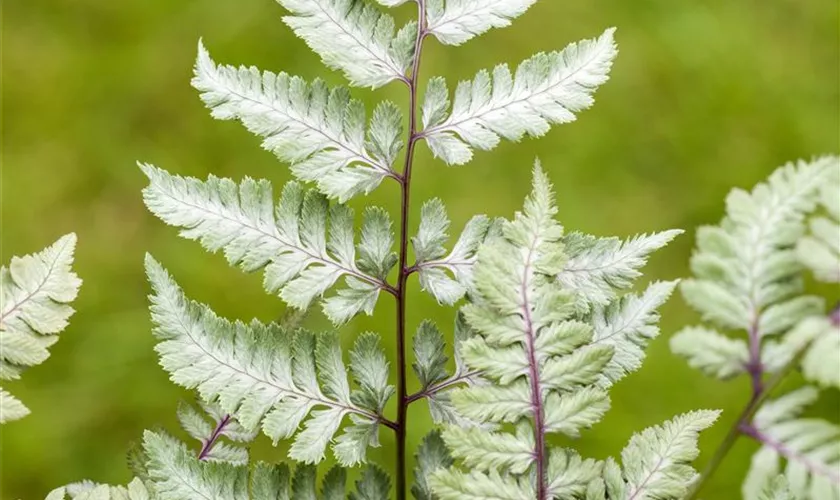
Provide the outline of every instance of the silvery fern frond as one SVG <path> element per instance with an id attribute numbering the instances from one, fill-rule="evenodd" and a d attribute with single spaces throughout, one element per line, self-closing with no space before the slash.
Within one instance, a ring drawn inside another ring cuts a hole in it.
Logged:
<path id="1" fill-rule="evenodd" d="M 58 488 L 52 491 L 46 496 L 45 500 L 63 500 L 67 499 L 78 500 L 153 500 L 158 499 L 140 479 L 135 478 L 126 486 L 114 486 L 92 483 L 75 486 L 67 486 Z"/>
<path id="2" fill-rule="evenodd" d="M 751 423 L 743 427 L 742 431 L 762 444 L 761 449 L 753 455 L 751 466 L 743 487 L 744 500 L 759 499 L 766 484 L 781 472 L 780 463 L 784 459 L 787 463 L 784 472 L 791 493 L 797 500 L 816 500 L 840 498 L 840 427 L 820 419 L 799 417 L 806 407 L 816 401 L 819 393 L 814 387 L 804 387 L 764 404 Z"/>
<path id="3" fill-rule="evenodd" d="M 664 281 L 651 283 L 641 294 L 629 293 L 615 300 L 606 306 L 594 306 L 591 318 L 594 331 L 592 345 L 609 345 L 614 347 L 614 354 L 605 367 L 599 381 L 600 385 L 606 387 L 614 383 L 640 368 L 645 355 L 644 350 L 649 342 L 661 333 L 658 326 L 659 316 L 657 311 L 670 297 L 678 281 Z"/>
<path id="4" fill-rule="evenodd" d="M 173 381 L 187 388 L 196 388 L 204 401 L 216 401 L 223 411 L 235 417 L 246 430 L 261 427 L 264 433 L 275 441 L 296 436 L 289 452 L 290 458 L 306 463 L 317 463 L 323 459 L 325 450 L 347 416 L 353 421 L 335 441 L 332 448 L 338 462 L 348 466 L 363 462 L 367 446 L 378 446 L 378 425 L 386 422 L 381 413 L 394 389 L 387 383 L 387 362 L 378 345 L 369 335 L 361 337 L 352 356 L 351 370 L 360 388 L 351 392 L 337 337 L 333 334 L 315 335 L 303 330 L 293 332 L 285 331 L 275 324 L 230 322 L 215 315 L 208 307 L 188 300 L 169 274 L 149 256 L 145 267 L 154 291 L 151 308 L 155 334 L 161 341 L 156 347 L 162 365 L 171 375 Z M 304 429 L 298 433 L 298 428 L 305 419 Z"/>
<path id="5" fill-rule="evenodd" d="M 727 215 L 719 226 L 701 227 L 697 234 L 697 248 L 690 263 L 695 278 L 683 281 L 681 289 L 687 302 L 702 314 L 703 319 L 721 328 L 746 330 L 752 349 L 748 363 L 743 363 L 744 344 L 738 341 L 730 341 L 712 328 L 687 327 L 671 339 L 672 350 L 708 374 L 724 378 L 746 371 L 749 365 L 758 366 L 761 357 L 769 357 L 774 346 L 766 341 L 769 336 L 787 332 L 805 318 L 822 314 L 824 306 L 821 298 L 801 295 L 802 283 L 795 245 L 804 232 L 804 217 L 816 207 L 820 187 L 840 159 L 827 157 L 808 163 L 802 161 L 779 168 L 772 174 L 767 182 L 757 185 L 751 193 L 738 189 L 732 191 L 727 199 Z"/>
<path id="6" fill-rule="evenodd" d="M 427 32 L 435 37 L 442 43 L 449 45 L 459 45 L 493 28 L 500 28 L 509 26 L 513 19 L 521 15 L 537 1 L 535 0 L 428 0 L 426 4 L 427 12 Z"/>
<path id="7" fill-rule="evenodd" d="M 622 452 L 622 468 L 611 458 L 607 460 L 604 470 L 607 497 L 611 500 L 647 500 L 682 499 L 697 475 L 689 464 L 699 454 L 697 443 L 699 432 L 711 426 L 719 416 L 719 411 L 701 410 L 678 416 L 662 425 L 649 428 L 633 436 Z"/>
<path id="8" fill-rule="evenodd" d="M 62 237 L 50 246 L 39 252 L 21 257 L 13 256 L 8 266 L 0 267 L 0 380 L 18 380 L 23 369 L 44 362 L 49 356 L 48 348 L 58 340 L 58 334 L 65 329 L 74 310 L 69 304 L 76 298 L 81 281 L 71 269 L 76 241 L 76 235 L 71 233 Z M 0 387 L 0 423 L 17 420 L 29 414 L 28 408 L 19 400 Z"/>
<path id="9" fill-rule="evenodd" d="M 433 430 L 424 437 L 415 455 L 414 483 L 411 489 L 412 494 L 416 500 L 434 500 L 437 498 L 434 494 L 429 483 L 429 478 L 431 474 L 440 469 L 446 469 L 452 466 L 454 462 L 440 434 L 440 430 Z"/>
<path id="10" fill-rule="evenodd" d="M 392 17 L 381 13 L 377 8 L 363 0 L 277 0 L 281 5 L 292 13 L 283 18 L 287 25 L 317 53 L 328 67 L 342 71 L 352 85 L 375 88 L 397 79 L 405 79 L 405 74 L 413 60 L 413 52 L 417 29 L 417 22 L 411 22 L 395 33 L 395 24 Z"/>
<path id="11" fill-rule="evenodd" d="M 411 239 L 416 259 L 414 268 L 417 272 L 422 289 L 433 295 L 440 304 L 451 305 L 461 299 L 470 287 L 473 266 L 477 249 L 486 238 L 494 233 L 494 224 L 487 216 L 480 215 L 473 217 L 466 225 L 451 251 L 447 253 L 444 245 L 448 239 L 449 220 L 442 202 L 438 198 L 425 202 L 421 210 L 420 225 L 417 235 Z"/>
<path id="12" fill-rule="evenodd" d="M 482 71 L 471 81 L 460 82 L 449 112 L 449 93 L 442 78 L 436 78 L 429 81 L 422 113 L 424 130 L 422 134 L 435 156 L 441 158 L 448 164 L 464 164 L 472 158 L 472 148 L 488 150 L 497 146 L 501 137 L 516 141 L 527 135 L 538 137 L 547 133 L 551 125 L 574 121 L 575 113 L 591 106 L 593 100 L 591 95 L 597 87 L 605 82 L 617 51 L 613 37 L 614 29 L 609 29 L 597 39 L 580 41 L 569 45 L 563 51 L 538 54 L 520 64 L 513 76 L 506 65 L 499 65 L 492 72 Z"/>
<path id="13" fill-rule="evenodd" d="M 566 288 L 578 291 L 585 306 L 592 304 L 604 307 L 617 298 L 617 293 L 630 287 L 637 278 L 641 276 L 639 269 L 646 264 L 650 254 L 666 245 L 684 231 L 680 230 L 669 230 L 657 233 L 637 235 L 624 241 L 614 237 L 600 238 L 577 232 L 567 234 L 563 239 L 568 262 L 557 277 Z"/>
<path id="14" fill-rule="evenodd" d="M 298 183 L 287 183 L 275 208 L 270 182 L 245 178 L 238 186 L 233 180 L 209 176 L 207 181 L 172 175 L 151 165 L 140 165 L 151 183 L 144 190 L 144 200 L 149 210 L 168 224 L 182 228 L 181 236 L 198 241 L 210 251 L 223 250 L 228 261 L 249 273 L 265 267 L 265 288 L 295 308 L 304 309 L 317 297 L 321 296 L 343 276 L 349 287 L 324 300 L 323 310 L 334 323 L 344 323 L 360 312 L 372 313 L 381 289 L 388 287 L 385 278 L 396 262 L 390 221 L 381 209 L 370 208 L 365 211 L 357 261 L 353 229 L 353 211 L 343 205 L 329 204 L 324 196 L 312 190 L 304 190 Z"/>
<path id="15" fill-rule="evenodd" d="M 314 182 L 322 193 L 343 202 L 359 193 L 370 193 L 386 177 L 395 175 L 391 167 L 401 147 L 402 115 L 393 103 L 381 103 L 375 110 L 366 136 L 365 108 L 361 102 L 350 98 L 349 92 L 344 88 L 329 89 L 321 79 L 309 84 L 299 77 L 259 70 L 254 67 L 234 67 L 215 64 L 200 41 L 192 83 L 215 118 L 224 120 L 237 119 L 251 132 L 264 138 L 262 145 L 283 161 L 290 163 L 293 174 L 303 181 Z"/>
<path id="16" fill-rule="evenodd" d="M 813 272 L 818 280 L 831 283 L 840 283 L 840 235 L 840 161 L 836 161 L 830 168 L 826 181 L 821 187 L 819 203 L 824 213 L 812 217 L 809 222 L 810 233 L 797 242 L 796 250 L 800 261 Z"/>
<path id="17" fill-rule="evenodd" d="M 181 500 L 186 499 L 221 500 L 344 500 L 348 498 L 362 500 L 386 500 L 390 484 L 387 476 L 380 470 L 374 467 L 367 468 L 356 483 L 356 491 L 347 495 L 347 475 L 345 470 L 335 466 L 325 474 L 319 488 L 315 467 L 310 465 L 298 465 L 293 474 L 288 466 L 281 464 L 272 465 L 260 462 L 251 467 L 200 461 L 180 442 L 166 434 L 147 431 L 144 435 L 144 449 L 149 458 L 149 471 L 157 500 Z"/>
<path id="18" fill-rule="evenodd" d="M 559 495 L 551 486 L 556 482 L 549 472 L 565 468 L 551 466 L 552 460 L 561 460 L 561 455 L 548 454 L 545 437 L 551 432 L 575 436 L 599 420 L 609 406 L 608 393 L 595 385 L 613 354 L 613 345 L 589 345 L 594 334 L 590 325 L 574 319 L 574 295 L 562 289 L 555 276 L 566 260 L 560 243 L 564 229 L 553 218 L 556 212 L 549 182 L 537 164 L 534 170 L 534 190 L 526 201 L 524 211 L 502 226 L 502 236 L 480 247 L 474 270 L 474 301 L 463 307 L 464 317 L 477 334 L 461 343 L 462 355 L 467 367 L 478 372 L 492 383 L 451 390 L 452 401 L 460 414 L 475 421 L 496 424 L 515 423 L 518 427 L 515 436 L 502 429 L 494 433 L 483 429 L 448 426 L 442 435 L 454 457 L 474 469 L 470 475 L 454 470 L 441 470 L 430 476 L 433 489 L 443 499 L 486 498 L 490 491 L 506 492 L 493 498 L 552 498 Z M 579 478 L 572 485 L 563 483 L 562 488 L 581 493 L 599 476 L 600 468 L 593 462 L 562 454 L 567 469 L 562 475 Z"/>
<path id="19" fill-rule="evenodd" d="M 791 493 L 786 480 L 784 476 L 780 475 L 768 481 L 767 485 L 762 490 L 756 500 L 797 500 L 795 496 Z"/>

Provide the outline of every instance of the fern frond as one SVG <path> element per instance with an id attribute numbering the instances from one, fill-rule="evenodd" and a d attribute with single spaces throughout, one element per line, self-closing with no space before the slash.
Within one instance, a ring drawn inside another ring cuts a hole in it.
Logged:
<path id="1" fill-rule="evenodd" d="M 626 294 L 605 307 L 595 306 L 592 315 L 592 323 L 594 330 L 592 344 L 614 346 L 614 354 L 605 367 L 600 382 L 601 386 L 609 386 L 640 368 L 644 357 L 644 350 L 648 343 L 660 334 L 658 326 L 659 316 L 657 309 L 667 301 L 677 284 L 677 280 L 669 282 L 653 282 L 641 295 L 633 294 Z"/>
<path id="2" fill-rule="evenodd" d="M 814 273 L 818 280 L 831 283 L 840 283 L 840 237 L 840 194 L 840 160 L 835 159 L 834 163 L 829 168 L 826 181 L 821 187 L 819 201 L 824 213 L 814 217 L 809 222 L 810 234 L 802 238 L 797 242 L 796 251 L 800 261 Z"/>
<path id="3" fill-rule="evenodd" d="M 438 470 L 442 469 L 446 469 L 452 466 L 453 460 L 447 449 L 445 444 L 438 430 L 432 430 L 422 441 L 415 456 L 415 465 L 414 475 L 415 481 L 411 488 L 412 494 L 416 500 L 436 500 L 429 483 L 431 475 Z"/>
<path id="4" fill-rule="evenodd" d="M 172 175 L 151 165 L 140 165 L 151 182 L 144 190 L 144 200 L 149 210 L 168 224 L 181 228 L 181 236 L 198 241 L 211 252 L 223 250 L 228 262 L 249 273 L 265 267 L 265 288 L 272 293 L 277 293 L 288 305 L 304 310 L 317 297 L 321 296 L 341 278 L 345 276 L 348 287 L 324 301 L 324 311 L 335 324 L 344 323 L 360 312 L 371 314 L 382 288 L 387 288 L 384 277 L 396 261 L 392 252 L 382 249 L 388 243 L 390 224 L 380 210 L 368 209 L 363 222 L 363 238 L 359 247 L 360 259 L 357 264 L 353 233 L 353 211 L 343 205 L 329 205 L 325 197 L 312 190 L 306 191 L 297 183 L 287 183 L 275 210 L 270 182 L 246 178 L 238 185 L 232 180 L 210 176 L 207 181 Z"/>
<path id="5" fill-rule="evenodd" d="M 521 15 L 537 1 L 535 0 L 431 0 L 426 3 L 427 13 L 428 33 L 434 36 L 442 43 L 449 45 L 459 45 L 494 28 L 502 28 L 510 25 L 513 19 Z"/>
<path id="6" fill-rule="evenodd" d="M 394 34 L 394 20 L 363 0 L 277 0 L 280 4 L 291 12 L 284 20 L 307 45 L 320 56 L 328 67 L 342 71 L 353 85 L 376 88 L 396 79 L 405 79 L 405 74 L 412 62 L 417 26 L 415 22 L 410 23 Z"/>
<path id="7" fill-rule="evenodd" d="M 697 248 L 692 258 L 691 265 L 695 278 L 683 281 L 681 289 L 687 302 L 702 314 L 703 319 L 725 329 L 744 329 L 753 342 L 760 345 L 769 336 L 786 332 L 808 317 L 822 314 L 824 306 L 821 298 L 800 295 L 802 291 L 799 266 L 794 247 L 804 231 L 804 217 L 815 208 L 820 187 L 838 159 L 823 158 L 810 163 L 789 164 L 776 170 L 765 183 L 757 185 L 751 193 L 736 189 L 727 197 L 727 215 L 719 226 L 701 228 L 697 235 Z M 706 358 L 707 372 L 720 377 L 730 376 L 738 372 L 737 366 L 743 362 L 743 352 L 738 343 L 707 335 L 698 336 L 699 330 L 690 328 L 677 335 L 674 346 L 679 347 L 679 353 L 699 365 L 699 347 L 683 340 L 692 339 L 716 346 L 716 361 Z"/>
<path id="8" fill-rule="evenodd" d="M 465 476 L 456 470 L 440 471 L 434 475 L 435 492 L 442 498 L 479 498 L 491 491 L 509 492 L 488 498 L 548 498 L 549 454 L 546 449 L 546 434 L 558 433 L 574 436 L 600 419 L 609 406 L 608 394 L 596 385 L 613 354 L 612 345 L 589 345 L 593 335 L 592 326 L 575 319 L 575 295 L 563 289 L 555 277 L 565 263 L 562 245 L 563 228 L 553 219 L 557 211 L 549 182 L 537 163 L 534 170 L 534 187 L 522 213 L 517 213 L 513 221 L 503 223 L 501 236 L 481 246 L 474 269 L 474 290 L 472 302 L 463 307 L 464 317 L 477 335 L 461 343 L 462 356 L 468 368 L 478 372 L 490 382 L 452 390 L 452 400 L 459 413 L 474 421 L 491 424 L 518 423 L 517 433 L 513 436 L 506 431 L 462 430 L 450 425 L 443 435 L 454 457 L 463 461 L 467 467 L 481 469 Z M 568 474 L 573 476 L 589 466 L 578 460 L 570 462 Z"/>
<path id="9" fill-rule="evenodd" d="M 840 427 L 820 419 L 798 417 L 804 409 L 818 398 L 818 391 L 810 387 L 804 387 L 777 399 L 765 403 L 757 413 L 751 425 L 742 430 L 764 446 L 754 454 L 749 472 L 743 486 L 744 497 L 748 500 L 758 498 L 761 491 L 767 483 L 781 472 L 780 461 L 784 459 L 787 463 L 784 472 L 790 491 L 799 500 L 814 500 L 840 497 Z"/>
<path id="10" fill-rule="evenodd" d="M 451 112 L 447 112 L 449 105 L 448 91 L 442 79 L 434 79 L 429 83 L 423 108 L 423 135 L 435 156 L 441 158 L 448 164 L 464 164 L 472 158 L 471 148 L 486 150 L 496 147 L 501 137 L 516 141 L 527 135 L 538 137 L 547 133 L 551 125 L 573 121 L 576 113 L 591 106 L 593 100 L 591 95 L 597 87 L 606 81 L 613 59 L 617 53 L 613 38 L 613 29 L 609 29 L 600 38 L 573 43 L 562 51 L 536 55 L 520 64 L 514 77 L 506 65 L 497 66 L 492 73 L 481 71 L 472 81 L 460 83 L 456 91 Z"/>
<path id="11" fill-rule="evenodd" d="M 262 146 L 276 155 L 281 161 L 288 162 L 294 175 L 302 181 L 314 182 L 322 193 L 343 202 L 359 193 L 369 193 L 378 186 L 385 177 L 395 175 L 391 168 L 401 147 L 402 121 L 401 112 L 391 103 L 382 103 L 375 109 L 366 138 L 364 105 L 359 101 L 350 98 L 349 92 L 342 87 L 331 89 L 320 79 L 309 84 L 299 77 L 259 70 L 254 67 L 235 67 L 215 64 L 200 41 L 192 85 L 201 92 L 201 97 L 215 118 L 223 120 L 239 119 L 249 131 L 264 138 Z"/>
<path id="12" fill-rule="evenodd" d="M 254 320 L 250 324 L 234 323 L 218 317 L 206 306 L 189 301 L 164 269 L 151 258 L 147 257 L 147 271 L 154 290 L 151 307 L 156 336 L 162 341 L 156 346 L 162 365 L 171 375 L 173 381 L 187 388 L 196 388 L 204 400 L 216 401 L 225 412 L 233 415 L 242 426 L 250 430 L 261 424 L 263 432 L 275 441 L 297 435 L 289 451 L 290 458 L 307 463 L 316 463 L 324 459 L 324 451 L 347 415 L 354 421 L 335 442 L 333 450 L 340 464 L 352 465 L 362 461 L 364 454 L 358 450 L 377 445 L 377 425 L 383 422 L 381 414 L 386 397 L 379 398 L 375 406 L 370 404 L 375 398 L 352 397 L 337 338 L 334 334 L 315 335 L 302 330 L 293 333 L 283 330 L 275 324 L 265 325 Z M 379 378 L 373 383 L 371 378 L 356 372 L 357 378 L 378 386 L 371 390 L 390 395 L 386 380 Z M 354 356 L 369 359 L 371 354 L 357 352 Z M 298 427 L 310 414 L 303 430 L 298 433 Z"/>
<path id="13" fill-rule="evenodd" d="M 641 234 L 624 241 L 614 237 L 600 238 L 577 232 L 566 235 L 563 239 L 568 260 L 567 264 L 558 275 L 560 282 L 567 288 L 577 291 L 587 305 L 605 306 L 616 299 L 618 291 L 629 288 L 637 278 L 641 276 L 639 269 L 645 265 L 651 253 L 665 246 L 683 230 L 669 230 L 657 233 Z"/>
<path id="14" fill-rule="evenodd" d="M 431 199 L 422 206 L 420 225 L 417 235 L 411 239 L 415 251 L 416 261 L 414 267 L 417 271 L 422 289 L 433 295 L 439 303 L 451 305 L 461 299 L 470 287 L 473 266 L 476 252 L 479 246 L 488 236 L 493 234 L 493 224 L 485 215 L 474 216 L 466 225 L 450 253 L 446 253 L 445 244 L 448 239 L 447 233 L 450 223 L 442 202 L 438 199 Z"/>
<path id="15" fill-rule="evenodd" d="M 157 500 L 274 500 L 343 500 L 347 498 L 346 487 L 347 472 L 339 467 L 334 467 L 325 474 L 319 488 L 315 468 L 311 465 L 299 465 L 293 473 L 285 464 L 270 465 L 259 461 L 251 467 L 200 461 L 180 442 L 166 434 L 146 431 L 144 435 L 144 448 L 149 460 L 149 469 Z M 378 468 L 367 468 L 356 485 L 357 492 L 350 494 L 349 498 L 363 500 L 387 500 L 388 478 Z"/>
<path id="16" fill-rule="evenodd" d="M 757 500 L 797 500 L 790 491 L 786 479 L 780 475 L 770 480 L 757 498 Z M 749 497 L 744 500 L 754 500 Z"/>
<path id="17" fill-rule="evenodd" d="M 0 267 L 0 379 L 7 380 L 18 379 L 23 368 L 37 365 L 45 361 L 49 355 L 48 348 L 58 340 L 58 334 L 65 329 L 74 310 L 69 304 L 76 298 L 81 281 L 71 269 L 76 241 L 76 234 L 67 234 L 40 252 L 21 257 L 13 256 L 8 267 Z M 30 413 L 23 403 L 0 387 L 0 424 L 22 418 Z"/>
<path id="18" fill-rule="evenodd" d="M 654 426 L 634 435 L 621 453 L 623 471 L 613 459 L 607 459 L 604 473 L 607 490 L 610 499 L 636 500 L 653 499 L 674 499 L 683 498 L 697 475 L 689 464 L 698 454 L 697 443 L 699 432 L 709 427 L 716 421 L 720 412 L 716 411 L 702 410 L 687 413 L 676 417 L 660 426 Z"/>
<path id="19" fill-rule="evenodd" d="M 135 478 L 126 486 L 114 486 L 90 483 L 84 483 L 77 485 L 70 485 L 58 488 L 52 491 L 46 496 L 45 500 L 64 500 L 67 498 L 74 500 L 152 500 L 157 498 L 140 479 Z"/>

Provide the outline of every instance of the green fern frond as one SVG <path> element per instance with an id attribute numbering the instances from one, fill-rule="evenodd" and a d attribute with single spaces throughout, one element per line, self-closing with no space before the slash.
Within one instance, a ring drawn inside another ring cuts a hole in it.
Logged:
<path id="1" fill-rule="evenodd" d="M 465 164 L 473 158 L 472 148 L 490 150 L 497 146 L 501 138 L 517 141 L 526 135 L 538 137 L 547 133 L 551 125 L 574 121 L 575 113 L 590 107 L 593 101 L 591 95 L 599 85 L 605 82 L 617 51 L 613 38 L 613 29 L 609 29 L 597 39 L 572 43 L 562 51 L 536 55 L 520 64 L 514 76 L 506 65 L 498 65 L 491 74 L 487 71 L 479 72 L 473 80 L 459 83 L 449 112 L 449 93 L 443 80 L 439 78 L 429 81 L 423 108 L 423 135 L 434 155 L 449 164 Z"/>
<path id="2" fill-rule="evenodd" d="M 290 458 L 307 463 L 316 463 L 324 459 L 324 451 L 347 415 L 354 421 L 336 441 L 332 448 L 340 463 L 349 466 L 363 461 L 365 447 L 377 444 L 377 428 L 383 420 L 380 416 L 387 397 L 354 397 L 351 392 L 337 337 L 332 334 L 315 335 L 303 330 L 288 332 L 273 324 L 231 322 L 218 317 L 206 306 L 189 301 L 164 269 L 150 257 L 147 257 L 147 272 L 154 289 L 151 307 L 156 336 L 162 341 L 155 347 L 161 358 L 161 364 L 171 375 L 173 381 L 187 388 L 197 388 L 203 400 L 216 401 L 225 412 L 235 416 L 242 426 L 250 430 L 261 424 L 263 432 L 275 441 L 297 435 L 289 451 Z M 361 391 L 371 390 L 381 395 L 392 393 L 383 377 L 374 378 L 357 371 L 356 378 L 363 382 Z M 355 357 L 384 361 L 384 355 L 373 359 L 368 352 L 356 352 Z M 303 430 L 298 433 L 298 427 L 310 414 Z"/>
<path id="3" fill-rule="evenodd" d="M 271 293 L 277 293 L 287 304 L 303 310 L 344 276 L 348 286 L 336 295 L 325 299 L 323 305 L 325 313 L 336 324 L 344 323 L 361 311 L 371 315 L 381 289 L 388 287 L 383 278 L 396 262 L 391 246 L 390 222 L 381 210 L 369 209 L 365 212 L 358 261 L 354 244 L 352 210 L 340 204 L 329 205 L 325 197 L 312 190 L 305 191 L 298 183 L 287 183 L 275 208 L 270 182 L 246 178 L 238 185 L 231 180 L 210 176 L 207 181 L 172 175 L 151 165 L 140 165 L 151 182 L 144 190 L 144 199 L 149 210 L 168 224 L 182 228 L 181 236 L 198 241 L 209 251 L 223 250 L 228 261 L 249 273 L 265 267 L 265 288 Z"/>
<path id="4" fill-rule="evenodd" d="M 201 92 L 201 97 L 215 118 L 223 120 L 239 119 L 249 131 L 264 138 L 262 145 L 282 161 L 290 163 L 293 174 L 302 181 L 314 182 L 322 193 L 343 202 L 359 193 L 370 193 L 386 177 L 395 175 L 391 168 L 402 145 L 402 117 L 397 107 L 388 101 L 375 108 L 367 133 L 364 104 L 351 98 L 348 91 L 341 87 L 330 89 L 321 79 L 309 84 L 299 77 L 259 70 L 254 67 L 216 65 L 200 41 L 192 85 Z"/>
<path id="5" fill-rule="evenodd" d="M 743 486 L 743 493 L 746 500 L 759 499 L 766 484 L 783 471 L 791 494 L 799 500 L 820 500 L 840 497 L 840 427 L 820 419 L 799 417 L 803 410 L 817 399 L 819 392 L 811 387 L 804 387 L 764 404 L 757 413 L 752 424 L 743 431 L 764 446 L 752 456 L 751 467 Z M 781 460 L 788 462 L 785 469 L 781 470 Z"/>
<path id="6" fill-rule="evenodd" d="M 403 79 L 413 59 L 414 43 L 417 31 L 417 22 L 411 22 L 394 34 L 395 24 L 392 17 L 381 13 L 377 8 L 362 0 L 279 0 L 277 1 L 292 14 L 283 18 L 287 25 L 317 53 L 328 67 L 342 71 L 353 85 L 376 88 L 396 79 Z"/>
<path id="7" fill-rule="evenodd" d="M 74 310 L 69 304 L 76 298 L 81 281 L 71 269 L 76 241 L 76 234 L 68 234 L 40 252 L 20 257 L 13 256 L 8 267 L 0 267 L 0 380 L 14 380 L 19 378 L 22 369 L 43 363 L 49 356 L 48 348 L 58 340 L 58 334 L 65 329 Z M 30 412 L 23 403 L 0 387 L 0 424 L 22 418 Z"/>

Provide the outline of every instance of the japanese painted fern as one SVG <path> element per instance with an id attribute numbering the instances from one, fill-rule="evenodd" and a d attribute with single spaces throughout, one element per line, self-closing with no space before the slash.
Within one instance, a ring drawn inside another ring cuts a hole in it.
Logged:
<path id="1" fill-rule="evenodd" d="M 817 400 L 819 389 L 838 390 L 840 380 L 840 306 L 828 312 L 821 297 L 805 294 L 804 277 L 809 267 L 817 280 L 836 282 L 840 267 L 840 231 L 836 222 L 840 208 L 840 157 L 823 157 L 810 162 L 801 161 L 778 168 L 767 181 L 756 186 L 752 192 L 734 189 L 727 199 L 727 215 L 719 226 L 703 227 L 697 232 L 697 248 L 690 263 L 695 277 L 683 282 L 682 291 L 686 301 L 701 313 L 708 326 L 687 327 L 671 338 L 672 350 L 709 376 L 725 379 L 744 374 L 751 378 L 752 390 L 741 416 L 734 420 L 730 434 L 710 464 L 705 478 L 712 474 L 739 435 L 747 436 L 760 444 L 743 487 L 744 499 L 781 498 L 816 500 L 840 498 L 840 427 L 834 422 L 800 416 L 806 406 Z M 809 385 L 771 400 L 771 392 L 791 370 L 800 370 Z M 700 490 L 698 483 L 691 498 Z M 776 477 L 782 471 L 785 478 Z"/>
<path id="2" fill-rule="evenodd" d="M 560 50 L 534 55 L 511 70 L 504 64 L 457 85 L 453 94 L 443 77 L 420 81 L 421 48 L 430 39 L 457 46 L 491 29 L 507 26 L 536 0 L 415 0 L 417 18 L 401 27 L 383 9 L 367 0 L 278 0 L 288 13 L 283 20 L 330 68 L 340 71 L 353 86 L 376 88 L 397 81 L 407 88 L 407 107 L 383 101 L 369 114 L 348 89 L 281 73 L 217 64 L 200 41 L 192 83 L 214 118 L 239 121 L 298 178 L 276 190 L 268 180 L 185 177 L 142 163 L 149 184 L 142 193 L 148 209 L 156 216 L 245 272 L 263 272 L 265 290 L 298 311 L 318 302 L 336 328 L 362 313 L 372 315 L 381 295 L 393 296 L 396 313 L 394 367 L 382 349 L 379 333 L 362 333 L 345 356 L 337 331 L 313 333 L 292 321 L 269 322 L 229 320 L 187 297 L 164 267 L 148 255 L 145 266 L 152 286 L 151 309 L 160 363 L 177 385 L 196 390 L 202 412 L 183 405 L 178 413 L 183 427 L 200 445 L 192 448 L 161 431 L 147 431 L 131 462 L 136 479 L 123 488 L 83 482 L 55 490 L 49 498 L 160 500 L 201 499 L 404 499 L 410 491 L 417 500 L 480 499 L 547 499 L 628 500 L 683 498 L 697 476 L 689 464 L 697 455 L 697 434 L 717 420 L 718 411 L 691 411 L 632 436 L 619 459 L 596 460 L 553 445 L 552 435 L 579 436 L 600 420 L 610 407 L 609 389 L 642 365 L 646 345 L 659 334 L 657 309 L 669 298 L 677 282 L 653 282 L 640 292 L 631 290 L 650 254 L 682 232 L 676 229 L 619 240 L 565 231 L 559 221 L 550 183 L 538 164 L 533 170 L 533 191 L 512 220 L 475 216 L 449 245 L 450 222 L 441 199 L 425 200 L 416 232 L 408 220 L 414 152 L 421 142 L 448 165 L 467 164 L 478 150 L 492 150 L 503 139 L 539 137 L 591 106 L 595 90 L 606 81 L 617 52 L 613 29 Z M 408 282 L 411 275 L 441 304 L 455 307 L 451 332 L 424 320 L 411 337 L 406 319 Z M 723 303 L 709 285 L 690 281 L 684 288 L 723 307 L 709 316 L 731 326 L 749 326 L 743 308 L 789 297 L 788 289 L 746 290 L 753 303 Z M 354 213 L 345 203 L 392 180 L 400 188 L 400 216 L 395 225 L 382 207 L 365 207 L 357 235 Z M 408 478 L 408 406 L 425 399 L 436 426 L 417 449 L 413 485 Z M 813 313 L 821 303 L 804 297 L 767 310 L 760 326 L 768 336 Z M 829 206 L 827 222 L 814 220 L 812 238 L 803 242 L 799 254 L 821 256 L 808 264 L 830 276 L 824 257 L 838 254 L 826 237 L 838 214 Z M 739 197 L 735 224 L 751 217 L 788 235 L 785 216 L 811 208 L 809 176 L 791 189 L 804 197 L 776 220 L 748 213 L 751 205 Z M 300 465 L 252 463 L 246 447 L 260 432 L 276 443 L 289 440 L 288 458 Z M 394 462 L 385 468 L 367 464 L 368 448 L 380 446 L 380 431 L 395 433 Z M 33 317 L 14 327 L 36 340 L 61 328 L 66 313 L 58 321 L 45 325 Z M 754 431 L 771 433 L 791 411 L 766 418 Z M 773 279 L 784 281 L 795 260 L 792 248 Z M 743 370 L 731 361 L 708 369 L 728 376 Z M 339 464 L 322 474 L 315 468 L 330 454 Z M 719 342 L 727 352 L 742 356 L 742 344 Z M 63 303 L 73 298 L 74 288 L 48 298 Z M 352 488 L 346 468 L 363 466 Z M 406 0 L 377 0 L 384 7 L 398 7 Z M 409 364 L 420 388 L 410 393 Z M 710 243 L 715 251 L 729 252 L 718 237 Z M 814 360 L 814 378 L 829 383 Z M 765 232 L 746 230 L 745 238 L 764 238 Z M 718 337 L 699 336 L 687 349 Z M 454 355 L 454 371 L 447 370 L 448 351 Z M 786 484 L 766 493 L 779 497 Z M 779 366 L 785 362 L 784 352 L 775 351 Z"/>

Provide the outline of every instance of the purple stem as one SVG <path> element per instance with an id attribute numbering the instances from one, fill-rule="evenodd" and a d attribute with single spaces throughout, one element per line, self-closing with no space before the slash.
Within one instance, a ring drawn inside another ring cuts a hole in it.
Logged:
<path id="1" fill-rule="evenodd" d="M 231 419 L 230 415 L 225 415 L 218 423 L 210 437 L 205 441 L 201 450 L 198 456 L 198 460 L 205 460 L 220 437 Z"/>
<path id="2" fill-rule="evenodd" d="M 526 333 L 526 351 L 529 363 L 529 380 L 531 388 L 531 405 L 534 418 L 534 433 L 535 445 L 534 454 L 536 473 L 537 500 L 548 500 L 548 490 L 546 452 L 546 445 L 543 402 L 540 378 L 535 346 L 536 336 L 531 316 L 530 303 L 528 295 L 528 282 L 533 254 L 532 247 L 527 257 L 523 281 L 521 289 L 522 301 L 522 312 Z"/>
<path id="3" fill-rule="evenodd" d="M 396 500 L 406 500 L 406 459 L 405 455 L 407 422 L 407 409 L 410 402 L 407 392 L 406 359 L 406 281 L 413 270 L 407 263 L 408 255 L 408 220 L 410 204 L 410 184 L 415 145 L 420 138 L 417 128 L 417 119 L 418 75 L 423 43 L 427 34 L 425 0 L 416 0 L 418 8 L 418 30 L 415 42 L 413 63 L 410 78 L 402 80 L 407 84 L 409 91 L 409 135 L 407 144 L 404 169 L 399 179 L 401 187 L 400 246 L 398 267 L 399 271 L 398 283 L 394 294 L 397 301 L 397 363 L 398 377 L 397 382 L 398 402 L 396 426 L 395 430 L 397 450 L 396 465 Z"/>
<path id="4" fill-rule="evenodd" d="M 826 477 L 836 484 L 840 484 L 840 474 L 823 464 L 813 461 L 779 441 L 766 434 L 752 424 L 745 423 L 739 426 L 739 430 L 745 435 L 754 439 L 760 443 L 773 449 L 788 460 L 802 464 L 812 474 Z"/>

